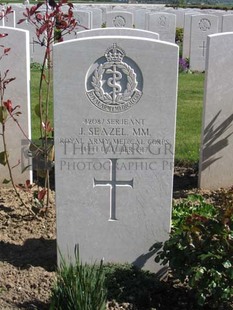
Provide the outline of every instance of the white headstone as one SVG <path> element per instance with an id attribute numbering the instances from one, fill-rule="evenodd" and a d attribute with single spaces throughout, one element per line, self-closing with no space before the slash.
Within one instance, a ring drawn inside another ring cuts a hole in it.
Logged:
<path id="1" fill-rule="evenodd" d="M 76 20 L 78 25 L 78 30 L 76 31 L 81 31 L 87 29 L 87 30 L 92 28 L 92 13 L 91 11 L 79 10 L 78 11 L 74 11 L 73 14 Z"/>
<path id="2" fill-rule="evenodd" d="M 232 32 L 233 30 L 233 14 L 226 14 L 228 15 L 223 15 L 222 18 L 222 32 Z"/>
<path id="3" fill-rule="evenodd" d="M 29 31 L 30 43 L 30 59 L 31 63 L 38 63 L 42 64 L 43 62 L 45 51 L 45 47 L 43 44 L 43 42 L 39 42 L 39 41 L 36 34 L 36 27 L 26 20 L 23 22 L 19 24 L 18 23 L 21 19 L 25 19 L 25 16 L 23 15 L 26 11 L 26 7 L 19 6 L 18 9 L 15 5 L 14 10 L 15 8 L 16 22 L 16 28 L 21 29 L 23 29 Z M 42 8 L 39 9 L 42 10 Z"/>
<path id="4" fill-rule="evenodd" d="M 102 13 L 102 25 L 104 25 L 105 24 L 106 26 L 106 18 L 107 8 L 105 7 L 101 7 Z"/>
<path id="5" fill-rule="evenodd" d="M 158 40 L 159 39 L 159 35 L 156 33 L 144 30 L 139 29 L 123 28 L 114 28 L 108 27 L 110 28 L 101 28 L 97 29 L 89 30 L 78 32 L 76 36 L 77 38 L 81 38 L 93 36 L 98 36 L 109 35 L 114 36 L 112 35 L 123 36 L 129 36 L 144 37 Z"/>
<path id="6" fill-rule="evenodd" d="M 1 44 L 6 48 L 11 48 L 7 56 L 2 58 L 0 62 L 1 64 L 0 68 L 2 78 L 6 70 L 10 70 L 7 76 L 9 78 L 15 78 L 15 80 L 6 85 L 4 101 L 11 100 L 13 107 L 20 106 L 20 108 L 15 110 L 23 113 L 17 118 L 22 129 L 29 139 L 31 138 L 30 109 L 30 66 L 29 43 L 29 33 L 26 31 L 13 28 L 1 27 L 0 32 L 9 34 L 7 36 L 1 39 Z M 31 167 L 23 173 L 22 172 L 27 166 L 31 164 L 31 160 L 28 156 L 29 143 L 21 131 L 13 120 L 9 119 L 6 123 L 7 143 L 7 148 L 9 152 L 9 159 L 11 167 L 15 166 L 12 172 L 13 172 L 15 184 L 24 184 L 27 179 L 32 180 L 32 169 Z M 2 181 L 5 179 L 9 179 L 9 175 L 6 166 L 0 165 L 0 187 Z M 3 150 L 2 137 L 0 140 L 0 152 L 4 151 Z"/>
<path id="7" fill-rule="evenodd" d="M 63 37 L 63 41 L 71 40 L 76 39 L 78 32 L 83 31 L 90 30 L 92 27 L 92 12 L 90 11 L 81 10 L 77 11 L 73 11 L 73 15 L 76 20 L 77 24 L 77 25 L 73 31 L 69 33 L 68 33 L 64 36 Z"/>
<path id="8" fill-rule="evenodd" d="M 226 13 L 226 11 L 220 10 L 211 10 L 209 14 L 210 14 L 214 15 L 218 17 L 218 31 L 216 32 L 222 32 L 222 23 L 223 15 L 227 14 Z"/>
<path id="9" fill-rule="evenodd" d="M 167 13 L 175 14 L 176 16 L 176 28 L 184 28 L 184 16 L 186 12 L 186 9 L 180 8 L 174 8 L 176 9 L 172 8 L 174 9 L 169 9 L 168 8 Z"/>
<path id="10" fill-rule="evenodd" d="M 194 11 L 195 12 L 190 12 L 185 14 L 184 19 L 184 23 L 183 38 L 182 55 L 183 59 L 191 57 L 190 56 L 190 46 L 191 28 L 191 16 L 194 15 L 198 15 L 200 14 Z"/>
<path id="11" fill-rule="evenodd" d="M 146 22 L 146 13 L 150 13 L 150 11 L 145 9 L 139 9 L 134 12 L 134 20 L 135 28 L 138 29 L 143 29 L 143 30 L 147 29 Z"/>
<path id="12" fill-rule="evenodd" d="M 113 8 L 110 10 L 115 11 L 122 11 L 126 10 L 126 8 L 122 6 L 118 5 L 120 6 L 116 5 L 115 7 L 115 5 L 111 7 Z"/>
<path id="13" fill-rule="evenodd" d="M 199 187 L 207 189 L 217 189 L 221 187 L 228 187 L 233 185 L 233 159 L 232 155 L 233 149 L 233 112 L 232 108 L 233 88 L 232 82 L 233 80 L 233 59 L 232 55 L 233 43 L 233 32 L 212 35 L 208 36 L 207 45 L 207 59 L 204 102 L 202 133 L 201 154 L 199 170 Z"/>
<path id="14" fill-rule="evenodd" d="M 206 15 L 195 15 L 191 17 L 191 25 L 190 48 L 190 69 L 194 71 L 204 71 L 205 69 L 206 56 L 207 40 L 207 36 L 218 32 L 218 17 L 213 15 Z"/>
<path id="15" fill-rule="evenodd" d="M 41 64 L 43 63 L 46 50 L 46 48 L 43 42 L 39 42 L 37 36 L 32 34 L 30 41 L 30 52 L 31 58 L 30 56 L 31 62 L 32 63 L 37 63 Z"/>
<path id="16" fill-rule="evenodd" d="M 160 38 L 160 40 L 169 42 L 173 43 L 175 42 L 176 26 L 176 17 L 174 14 L 166 13 L 154 13 L 148 15 L 148 29 L 149 31 L 153 31 L 159 34 Z"/>
<path id="17" fill-rule="evenodd" d="M 4 5 L 0 4 L 0 27 L 3 26 L 4 26 Z"/>
<path id="18" fill-rule="evenodd" d="M 134 21 L 133 18 L 133 14 L 129 12 L 121 11 L 114 11 L 106 13 L 106 27 L 113 27 L 120 28 L 124 27 L 129 28 L 133 28 Z"/>
<path id="19" fill-rule="evenodd" d="M 147 10 L 147 12 L 145 14 L 145 29 L 148 30 L 149 28 L 149 15 L 152 14 L 152 10 Z"/>
<path id="20" fill-rule="evenodd" d="M 101 28 L 102 26 L 102 10 L 98 8 L 88 8 L 92 13 L 92 28 Z"/>
<path id="21" fill-rule="evenodd" d="M 55 132 L 57 235 L 58 246 L 63 256 L 72 255 L 75 245 L 79 243 L 81 259 L 90 263 L 103 258 L 105 262 L 132 263 L 140 267 L 154 271 L 162 268 L 153 261 L 154 252 L 148 250 L 155 242 L 167 240 L 170 229 L 174 149 L 177 89 L 178 51 L 177 45 L 150 39 L 127 36 L 101 36 L 78 39 L 54 45 L 54 80 Z"/>
<path id="22" fill-rule="evenodd" d="M 3 22 L 5 27 L 13 27 L 14 29 L 15 25 L 15 11 L 12 10 L 12 12 L 8 14 L 4 17 L 4 22 Z"/>

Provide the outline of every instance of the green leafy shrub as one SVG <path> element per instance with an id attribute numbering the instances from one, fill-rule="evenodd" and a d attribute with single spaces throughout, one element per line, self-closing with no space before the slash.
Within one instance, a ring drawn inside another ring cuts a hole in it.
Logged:
<path id="1" fill-rule="evenodd" d="M 223 192 L 221 200 L 221 206 L 217 206 L 207 203 L 203 197 L 197 195 L 191 196 L 175 205 L 173 209 L 173 220 L 172 229 L 169 240 L 162 245 L 162 250 L 158 251 L 155 260 L 163 265 L 169 263 L 174 276 L 183 283 L 187 283 L 194 290 L 198 306 L 208 305 L 212 309 L 221 309 L 233 301 L 233 204 L 233 190 L 227 192 Z"/>
<path id="2" fill-rule="evenodd" d="M 183 42 L 183 28 L 176 28 L 175 42 L 178 46 L 179 44 L 179 58 L 182 58 Z"/>
<path id="3" fill-rule="evenodd" d="M 82 264 L 79 258 L 79 254 L 77 250 L 75 252 L 75 263 L 69 262 L 68 264 L 62 257 L 60 267 L 58 271 L 57 280 L 56 284 L 52 291 L 51 303 L 50 310 L 106 310 L 106 300 L 107 292 L 104 284 L 105 278 L 103 269 L 103 265 L 102 260 L 99 266 L 95 265 Z"/>
<path id="4" fill-rule="evenodd" d="M 30 67 L 31 69 L 40 70 L 42 69 L 42 65 L 40 63 L 34 62 L 30 64 Z"/>
<path id="5" fill-rule="evenodd" d="M 177 44 L 182 43 L 183 43 L 183 32 L 184 32 L 183 28 L 176 28 L 176 32 L 175 41 Z"/>

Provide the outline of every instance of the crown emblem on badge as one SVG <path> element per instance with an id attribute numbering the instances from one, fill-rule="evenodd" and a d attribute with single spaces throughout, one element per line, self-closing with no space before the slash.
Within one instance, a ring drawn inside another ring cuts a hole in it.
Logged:
<path id="1" fill-rule="evenodd" d="M 125 57 L 126 55 L 125 51 L 114 42 L 105 52 L 103 57 L 102 57 L 97 60 L 98 66 L 94 65 L 90 67 L 88 77 L 86 81 L 86 93 L 91 103 L 101 110 L 106 112 L 115 113 L 123 112 L 129 109 L 139 101 L 142 95 L 143 79 L 140 69 L 134 61 L 128 57 Z M 105 56 L 106 61 L 103 60 Z"/>
<path id="2" fill-rule="evenodd" d="M 108 62 L 122 62 L 123 59 L 126 54 L 122 48 L 118 47 L 116 43 L 115 43 L 111 46 L 113 47 L 108 48 L 105 53 L 105 58 L 106 58 Z"/>

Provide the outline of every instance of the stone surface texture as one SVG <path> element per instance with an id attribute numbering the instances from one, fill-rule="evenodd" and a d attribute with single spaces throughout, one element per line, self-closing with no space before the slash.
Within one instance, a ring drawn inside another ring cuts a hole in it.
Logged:
<path id="1" fill-rule="evenodd" d="M 156 270 L 153 258 L 154 253 L 149 250 L 153 243 L 167 239 L 170 228 L 175 125 L 176 113 L 177 79 L 178 45 L 145 38 L 114 36 L 80 39 L 55 45 L 54 50 L 54 78 L 56 173 L 56 190 L 58 246 L 61 252 L 72 255 L 75 245 L 79 244 L 83 259 L 90 262 L 101 259 L 112 262 L 129 262 L 150 270 Z M 111 62 L 106 56 L 109 52 L 115 58 L 113 49 L 115 45 L 125 51 L 124 59 L 118 63 Z"/>

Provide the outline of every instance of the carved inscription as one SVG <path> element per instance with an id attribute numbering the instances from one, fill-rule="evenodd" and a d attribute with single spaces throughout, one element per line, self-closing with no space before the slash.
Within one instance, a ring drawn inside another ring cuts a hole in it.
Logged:
<path id="1" fill-rule="evenodd" d="M 64 144 L 64 154 L 66 155 L 70 154 L 71 156 L 78 155 L 85 155 L 92 156 L 97 155 L 100 157 L 101 153 L 105 157 L 115 155 L 123 155 L 127 156 L 131 155 L 144 156 L 150 155 L 155 156 L 161 156 L 168 158 L 172 156 L 172 145 L 163 137 L 157 138 L 153 136 L 149 127 L 148 127 L 145 119 L 111 119 L 113 118 L 99 119 L 92 118 L 88 119 L 83 119 L 82 126 L 79 130 L 76 137 L 64 138 L 60 138 L 60 143 Z"/>
<path id="2" fill-rule="evenodd" d="M 62 171 L 74 171 L 78 173 L 84 170 L 92 170 L 95 176 L 95 171 L 110 171 L 110 178 L 93 178 L 93 187 L 108 187 L 110 192 L 109 213 L 109 221 L 117 221 L 116 211 L 117 205 L 117 192 L 121 190 L 121 187 L 125 186 L 133 188 L 134 180 L 137 176 L 137 172 L 132 179 L 127 178 L 122 180 L 119 176 L 121 171 L 137 171 L 148 170 L 156 172 L 158 169 L 169 170 L 173 169 L 173 160 L 172 145 L 164 138 L 154 137 L 148 124 L 146 119 L 140 118 L 116 118 L 112 116 L 105 118 L 83 118 L 79 132 L 73 137 L 60 138 L 60 143 L 63 144 L 63 158 L 61 158 L 60 167 Z"/>

